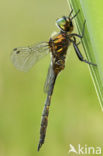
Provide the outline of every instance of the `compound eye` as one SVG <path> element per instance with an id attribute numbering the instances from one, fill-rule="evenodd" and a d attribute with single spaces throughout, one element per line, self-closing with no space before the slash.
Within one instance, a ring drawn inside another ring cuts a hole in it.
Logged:
<path id="1" fill-rule="evenodd" d="M 65 31 L 66 19 L 67 18 L 63 17 L 59 19 L 56 21 L 57 26 L 61 29 Z"/>

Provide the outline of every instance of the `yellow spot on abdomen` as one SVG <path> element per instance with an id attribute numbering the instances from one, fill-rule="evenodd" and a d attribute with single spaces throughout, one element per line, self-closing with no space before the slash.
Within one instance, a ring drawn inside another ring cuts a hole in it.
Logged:
<path id="1" fill-rule="evenodd" d="M 61 48 L 56 51 L 59 52 L 60 52 L 64 49 L 62 48 Z"/>

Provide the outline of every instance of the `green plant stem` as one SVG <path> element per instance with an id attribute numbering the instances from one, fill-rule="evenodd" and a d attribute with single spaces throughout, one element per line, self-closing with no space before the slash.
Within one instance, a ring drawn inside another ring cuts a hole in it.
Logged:
<path id="1" fill-rule="evenodd" d="M 77 27 L 79 34 L 81 34 L 83 26 L 84 21 L 86 18 L 86 21 L 85 34 L 83 38 L 82 43 L 87 60 L 96 64 L 97 64 L 97 67 L 90 65 L 89 64 L 89 68 L 91 75 L 96 91 L 102 110 L 103 112 L 103 67 L 103 61 L 100 59 L 103 58 L 103 53 L 101 53 L 101 47 L 97 48 L 99 44 L 98 42 L 99 42 L 103 43 L 100 40 L 101 38 L 98 39 L 95 35 L 96 29 L 94 26 L 96 25 L 96 18 L 98 18 L 96 14 L 94 15 L 93 9 L 91 12 L 91 7 L 92 3 L 90 6 L 90 0 L 67 0 L 69 5 L 69 6 L 73 8 L 74 14 L 80 9 L 80 13 L 79 14 L 75 19 Z M 94 17 L 95 17 L 95 21 L 94 21 Z M 98 28 L 99 30 L 99 25 Z M 93 19 L 93 23 L 92 21 Z M 98 1 L 97 2 L 98 4 Z"/>

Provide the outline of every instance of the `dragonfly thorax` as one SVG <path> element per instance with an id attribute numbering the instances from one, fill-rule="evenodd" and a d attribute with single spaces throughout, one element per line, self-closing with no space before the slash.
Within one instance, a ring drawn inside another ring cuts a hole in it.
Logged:
<path id="1" fill-rule="evenodd" d="M 54 71 L 57 73 L 64 69 L 65 65 L 65 59 L 68 47 L 70 43 L 68 39 L 67 38 L 66 33 L 60 33 L 58 34 L 57 34 L 50 38 L 49 43 L 50 51 L 52 55 L 52 60 Z"/>
<path id="2" fill-rule="evenodd" d="M 67 51 L 67 49 L 70 43 L 68 39 L 67 38 L 66 33 L 61 33 L 57 34 L 50 38 L 49 43 L 50 51 L 54 57 L 57 57 L 65 55 Z"/>

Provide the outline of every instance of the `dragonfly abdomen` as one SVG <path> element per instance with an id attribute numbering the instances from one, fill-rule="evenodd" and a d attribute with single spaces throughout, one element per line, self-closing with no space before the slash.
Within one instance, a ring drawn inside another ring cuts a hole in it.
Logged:
<path id="1" fill-rule="evenodd" d="M 40 138 L 38 148 L 38 152 L 40 148 L 41 147 L 45 140 L 46 131 L 48 123 L 48 121 L 49 109 L 51 98 L 51 96 L 47 96 L 46 102 L 45 105 L 42 116 L 41 124 L 40 133 Z"/>
<path id="2" fill-rule="evenodd" d="M 50 107 L 51 97 L 53 92 L 54 86 L 56 79 L 57 75 L 54 75 L 52 79 L 51 83 L 48 90 L 47 97 L 45 104 L 44 110 L 43 110 L 41 123 L 40 134 L 40 138 L 38 146 L 38 152 L 44 142 L 45 141 L 46 131 L 48 123 L 49 108 Z"/>

